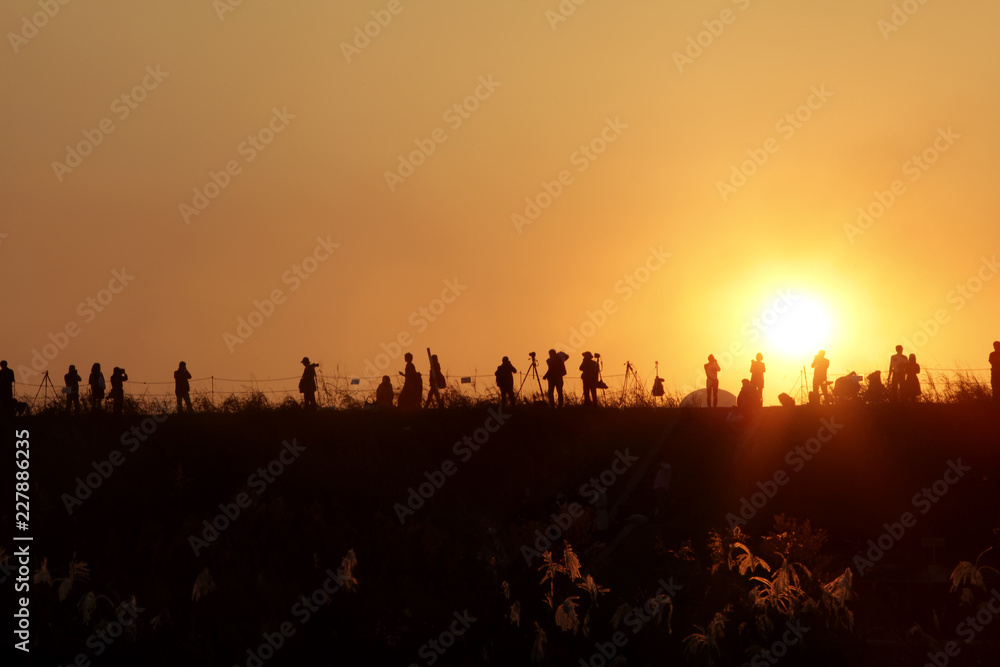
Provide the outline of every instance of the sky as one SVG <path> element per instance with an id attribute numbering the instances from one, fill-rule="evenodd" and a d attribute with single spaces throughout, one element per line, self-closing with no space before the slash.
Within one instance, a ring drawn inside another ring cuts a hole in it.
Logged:
<path id="1" fill-rule="evenodd" d="M 721 359 L 720 388 L 736 393 L 757 351 L 766 359 L 765 404 L 793 390 L 818 349 L 826 349 L 832 375 L 886 369 L 896 343 L 916 354 L 924 369 L 983 368 L 1000 330 L 996 161 L 1000 146 L 1000 44 L 995 37 L 1000 5 L 983 0 L 795 2 L 790 0 L 489 2 L 200 0 L 184 3 L 9 1 L 1 9 L 4 132 L 0 133 L 0 264 L 3 278 L 1 352 L 30 396 L 47 369 L 59 386 L 68 365 L 127 368 L 132 392 L 171 390 L 141 383 L 167 381 L 181 359 L 196 377 L 264 380 L 298 376 L 304 354 L 329 378 L 397 374 L 408 350 L 426 375 L 426 347 L 438 354 L 449 377 L 478 374 L 484 389 L 505 354 L 523 372 L 530 351 L 565 350 L 572 378 L 583 350 L 601 352 L 610 385 L 630 362 L 650 387 L 655 368 L 676 393 L 703 386 L 707 354 Z"/>

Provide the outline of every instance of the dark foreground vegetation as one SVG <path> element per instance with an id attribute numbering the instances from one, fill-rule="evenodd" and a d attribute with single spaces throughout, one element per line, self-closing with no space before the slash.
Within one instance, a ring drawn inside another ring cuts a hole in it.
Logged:
<path id="1" fill-rule="evenodd" d="M 5 664 L 60 665 L 712 665 L 988 665 L 1000 654 L 1000 477 L 997 469 L 1000 414 L 988 403 L 769 408 L 738 420 L 727 410 L 649 408 L 551 411 L 527 405 L 502 414 L 482 406 L 392 416 L 359 410 L 306 413 L 296 410 L 164 416 L 42 415 L 4 424 L 3 479 L 14 479 L 13 428 L 31 432 L 31 659 L 5 645 Z M 5 556 L 14 552 L 14 505 L 9 495 L 0 508 Z M 7 559 L 1 571 L 5 623 L 12 622 L 14 561 Z"/>

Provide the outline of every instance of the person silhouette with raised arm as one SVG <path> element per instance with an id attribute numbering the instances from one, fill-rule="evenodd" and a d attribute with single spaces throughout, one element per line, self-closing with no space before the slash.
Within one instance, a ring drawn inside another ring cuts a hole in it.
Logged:
<path id="1" fill-rule="evenodd" d="M 303 409 L 316 409 L 317 405 L 315 395 L 317 387 L 316 378 L 316 368 L 320 365 L 317 363 L 311 363 L 308 357 L 303 357 L 300 363 L 304 366 L 304 370 L 298 386 L 299 392 L 303 394 Z"/>
<path id="2" fill-rule="evenodd" d="M 504 355 L 501 365 L 498 366 L 495 372 L 496 383 L 500 392 L 500 396 L 501 408 L 514 404 L 515 400 L 514 387 L 514 375 L 518 370 L 513 366 L 508 357 Z"/>
<path id="3" fill-rule="evenodd" d="M 818 354 L 815 356 L 811 366 L 814 370 L 813 379 L 813 392 L 816 396 L 818 401 L 820 390 L 821 390 L 826 403 L 830 402 L 828 387 L 827 373 L 830 361 L 825 356 L 825 350 L 819 350 Z"/>
<path id="4" fill-rule="evenodd" d="M 186 404 L 188 411 L 193 411 L 192 403 L 189 395 L 190 389 L 189 381 L 192 377 L 186 366 L 186 362 L 182 361 L 179 364 L 178 369 L 174 371 L 176 404 L 177 406 L 177 413 L 183 412 L 182 406 L 182 402 Z"/>
<path id="5" fill-rule="evenodd" d="M 750 375 L 751 373 L 750 383 L 752 388 L 756 394 L 756 401 L 759 408 L 763 405 L 763 400 L 762 393 L 764 385 L 764 374 L 766 371 L 762 353 L 757 353 L 755 360 L 752 361 L 750 367 Z"/>
<path id="6" fill-rule="evenodd" d="M 102 402 L 105 396 L 106 385 L 100 363 L 94 363 L 88 379 L 88 383 L 90 387 L 90 399 L 92 410 L 96 411 L 102 409 Z"/>
<path id="7" fill-rule="evenodd" d="M 558 403 L 559 407 L 563 407 L 563 391 L 564 377 L 566 373 L 565 363 L 559 353 L 554 349 L 550 349 L 548 358 L 546 360 L 547 370 L 543 377 L 547 382 L 547 394 L 550 407 L 555 407 L 554 393 L 558 391 Z"/>
<path id="8" fill-rule="evenodd" d="M 129 380 L 124 368 L 114 367 L 112 375 L 110 379 L 111 387 L 109 398 L 112 402 L 112 408 L 114 416 L 120 416 L 122 412 L 124 400 L 124 393 L 123 382 Z"/>
<path id="9" fill-rule="evenodd" d="M 80 412 L 81 408 L 79 397 L 79 385 L 82 380 L 82 378 L 77 371 L 75 365 L 70 365 L 67 372 L 64 377 L 65 385 L 68 390 L 66 398 L 66 407 L 67 413 L 72 412 L 75 414 Z"/>
<path id="10" fill-rule="evenodd" d="M 895 348 L 896 354 L 892 355 L 890 359 L 889 370 L 886 380 L 886 385 L 891 399 L 896 400 L 900 400 L 900 388 L 903 382 L 905 374 L 904 368 L 908 362 L 906 355 L 903 354 L 903 346 L 898 344 Z"/>
<path id="11" fill-rule="evenodd" d="M 719 383 L 718 374 L 722 369 L 713 354 L 708 355 L 708 361 L 704 366 L 706 374 L 706 394 L 707 407 L 717 407 L 718 403 L 718 397 Z"/>
<path id="12" fill-rule="evenodd" d="M 991 382 L 992 396 L 994 403 L 1000 405 L 1000 341 L 994 341 L 993 345 L 994 351 L 989 354 L 989 361 L 991 365 Z"/>
<path id="13" fill-rule="evenodd" d="M 583 405 L 596 407 L 598 405 L 596 392 L 598 387 L 599 373 L 599 367 L 598 362 L 594 360 L 593 356 L 588 350 L 582 353 L 583 359 L 580 366 L 584 397 Z"/>

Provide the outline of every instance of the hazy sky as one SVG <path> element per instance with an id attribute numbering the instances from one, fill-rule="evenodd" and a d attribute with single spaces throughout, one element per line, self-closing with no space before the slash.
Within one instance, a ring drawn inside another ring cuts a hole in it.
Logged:
<path id="1" fill-rule="evenodd" d="M 828 350 L 832 374 L 886 367 L 894 345 L 903 342 L 926 368 L 985 367 L 992 341 L 1000 337 L 997 157 L 1000 152 L 1000 44 L 995 37 L 1000 5 L 983 0 L 795 2 L 789 0 L 492 2 L 260 0 L 173 3 L 10 0 L 0 11 L 5 34 L 0 240 L 3 323 L 0 351 L 23 381 L 38 383 L 31 356 L 52 342 L 45 365 L 60 386 L 67 364 L 125 366 L 134 381 L 168 380 L 182 358 L 196 377 L 271 378 L 299 375 L 306 354 L 329 376 L 401 371 L 403 351 L 413 351 L 424 373 L 429 345 L 450 375 L 491 374 L 504 354 L 523 370 L 529 353 L 558 345 L 572 354 L 571 377 L 584 348 L 603 353 L 606 375 L 620 374 L 627 359 L 647 378 L 656 360 L 669 389 L 701 386 L 706 355 L 721 357 L 721 388 L 736 392 L 756 351 L 767 361 L 765 402 L 790 388 L 820 346 Z M 239 329 L 238 317 L 260 325 Z"/>

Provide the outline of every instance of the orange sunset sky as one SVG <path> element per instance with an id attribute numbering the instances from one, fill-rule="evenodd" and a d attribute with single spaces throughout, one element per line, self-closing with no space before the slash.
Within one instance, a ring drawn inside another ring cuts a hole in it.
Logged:
<path id="1" fill-rule="evenodd" d="M 790 0 L 485 2 L 260 0 L 160 3 L 9 0 L 0 11 L 5 36 L 0 237 L 3 324 L 0 351 L 22 382 L 37 385 L 45 367 L 59 386 L 68 365 L 124 366 L 133 381 L 167 381 L 182 358 L 196 377 L 275 378 L 299 375 L 302 355 L 310 356 L 327 376 L 397 373 L 409 349 L 426 375 L 428 345 L 450 375 L 491 374 L 504 354 L 524 371 L 528 352 L 559 346 L 571 354 L 571 378 L 583 349 L 602 353 L 606 375 L 620 374 L 627 359 L 649 383 L 656 360 L 669 390 L 702 387 L 707 354 L 722 360 L 721 388 L 736 393 L 756 351 L 767 362 L 765 404 L 791 389 L 820 346 L 828 351 L 832 374 L 885 369 L 898 342 L 926 368 L 982 368 L 1000 332 L 997 157 L 1000 152 L 1000 5 L 986 0 L 794 2 Z M 260 324 L 239 329 L 239 317 Z"/>

